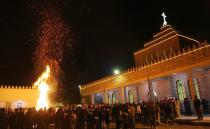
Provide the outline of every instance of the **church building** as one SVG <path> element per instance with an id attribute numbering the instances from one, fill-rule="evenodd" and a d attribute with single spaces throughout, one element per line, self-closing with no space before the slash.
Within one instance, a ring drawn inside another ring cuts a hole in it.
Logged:
<path id="1" fill-rule="evenodd" d="M 206 41 L 202 42 L 190 37 L 183 34 L 177 31 L 172 26 L 167 24 L 166 20 L 164 15 L 164 21 L 163 26 L 160 27 L 160 31 L 154 35 L 150 41 L 145 43 L 143 48 L 135 52 L 134 51 L 135 66 L 124 71 L 117 75 L 112 75 L 95 81 L 88 84 L 82 85 L 80 89 L 83 103 L 94 104 L 107 103 L 111 104 L 118 103 L 137 103 L 151 99 L 157 98 L 160 99 L 170 97 L 178 98 L 182 103 L 186 97 L 191 101 L 193 101 L 196 94 L 200 99 L 204 99 L 210 103 L 210 45 Z"/>

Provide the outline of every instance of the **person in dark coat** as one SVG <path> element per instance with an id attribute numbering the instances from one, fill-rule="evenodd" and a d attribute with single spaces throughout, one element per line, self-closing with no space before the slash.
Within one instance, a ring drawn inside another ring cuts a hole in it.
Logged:
<path id="1" fill-rule="evenodd" d="M 59 109 L 58 109 L 55 115 L 55 129 L 61 129 L 62 128 L 62 124 L 64 116 L 64 111 L 63 113 L 62 108 L 61 108 Z"/>
<path id="2" fill-rule="evenodd" d="M 17 113 L 17 129 L 24 129 L 24 123 L 25 125 L 24 121 L 25 123 L 24 110 L 21 108 L 20 108 Z"/>
<path id="3" fill-rule="evenodd" d="M 194 105 L 194 107 L 198 117 L 198 120 L 202 120 L 203 118 L 203 116 L 201 110 L 201 101 L 197 98 L 199 97 L 195 96 Z"/>
<path id="4" fill-rule="evenodd" d="M 77 112 L 77 123 L 76 128 L 79 129 L 84 129 L 85 128 L 85 124 L 86 114 L 85 110 L 83 109 L 79 106 L 78 105 Z"/>
<path id="5" fill-rule="evenodd" d="M 88 112 L 87 118 L 86 123 L 87 121 L 87 129 L 93 129 L 94 127 L 95 122 L 94 124 L 94 122 L 93 109 L 90 108 Z"/>
<path id="6" fill-rule="evenodd" d="M 202 99 L 201 103 L 203 108 L 203 112 L 204 114 L 208 113 L 208 102 L 204 99 Z"/>
<path id="7" fill-rule="evenodd" d="M 190 100 L 189 102 L 188 98 L 185 98 L 184 100 L 185 114 L 186 115 L 191 116 L 192 114 L 190 104 Z"/>
<path id="8" fill-rule="evenodd" d="M 1 112 L 1 125 L 0 129 L 7 129 L 8 127 L 9 121 L 9 117 L 7 112 L 4 107 L 3 109 L 2 107 Z"/>
<path id="9" fill-rule="evenodd" d="M 109 107 L 106 107 L 105 114 L 105 122 L 107 126 L 107 129 L 109 129 L 110 121 L 111 114 L 110 111 Z"/>

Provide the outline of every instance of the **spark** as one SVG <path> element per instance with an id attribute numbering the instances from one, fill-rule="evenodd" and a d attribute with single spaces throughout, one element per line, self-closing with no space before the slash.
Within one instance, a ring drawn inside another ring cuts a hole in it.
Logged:
<path id="1" fill-rule="evenodd" d="M 42 86 L 39 87 L 46 92 L 49 88 L 52 89 L 52 87 L 56 90 L 58 86 L 61 87 L 62 85 L 62 79 L 61 81 L 63 71 L 62 71 L 61 67 L 63 60 L 64 49 L 71 47 L 70 46 L 69 30 L 68 27 L 64 21 L 61 14 L 61 10 L 55 0 L 47 0 L 45 1 L 41 1 L 35 9 L 39 10 L 38 11 L 38 15 L 37 18 L 41 20 L 38 21 L 38 28 L 37 33 L 38 37 L 36 51 L 35 49 L 34 57 L 37 68 L 38 69 L 43 69 L 44 66 L 48 65 L 47 69 L 48 68 L 51 69 L 50 76 L 50 78 L 48 78 L 48 82 L 50 82 L 50 86 L 48 83 L 48 88 L 42 88 L 47 84 L 43 82 L 42 81 Z"/>

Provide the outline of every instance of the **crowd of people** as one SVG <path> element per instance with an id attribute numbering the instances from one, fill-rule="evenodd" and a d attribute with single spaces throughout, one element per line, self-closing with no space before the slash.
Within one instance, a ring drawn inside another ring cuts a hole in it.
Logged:
<path id="1" fill-rule="evenodd" d="M 35 110 L 35 108 L 21 108 L 13 110 L 7 109 L 4 108 L 0 109 L 0 129 L 49 129 L 53 128 L 54 129 L 109 129 L 111 122 L 115 124 L 115 129 L 135 129 L 136 122 L 141 122 L 145 126 L 149 126 L 153 128 L 157 128 L 157 125 L 161 125 L 163 123 L 169 123 L 174 124 L 176 117 L 180 117 L 180 102 L 175 99 L 171 98 L 169 99 L 157 100 L 152 100 L 144 101 L 138 104 L 116 104 L 110 105 L 106 104 L 94 105 L 73 105 L 55 109 L 52 108 L 46 109 Z M 197 107 L 196 111 L 200 111 L 198 107 Z M 196 103 L 199 105 L 199 102 Z"/>

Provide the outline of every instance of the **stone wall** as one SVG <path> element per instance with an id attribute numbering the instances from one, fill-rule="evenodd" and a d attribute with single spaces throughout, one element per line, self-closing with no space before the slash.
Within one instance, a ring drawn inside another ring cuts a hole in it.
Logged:
<path id="1" fill-rule="evenodd" d="M 185 71 L 191 69 L 198 67 L 209 65 L 210 65 L 210 59 L 209 61 L 210 55 L 210 45 L 207 45 L 203 44 L 203 46 L 198 46 L 198 48 L 193 48 L 183 49 L 183 51 L 175 52 L 154 62 L 149 62 L 151 63 L 140 66 L 137 66 L 133 68 L 131 68 L 123 72 L 119 75 L 115 76 L 109 76 L 105 78 L 96 81 L 83 86 L 82 85 L 81 92 L 83 94 L 85 94 L 90 93 L 94 91 L 103 91 L 105 87 L 106 88 L 110 89 L 124 86 L 137 83 L 141 81 L 146 80 L 147 80 L 148 75 L 150 78 L 155 78 L 163 76 L 168 76 L 174 73 Z"/>
<path id="2" fill-rule="evenodd" d="M 16 108 L 17 104 L 18 100 L 19 101 L 23 102 L 23 107 L 35 107 L 36 105 L 36 104 L 38 97 L 38 88 L 29 86 L 0 86 L 0 104 L 1 102 L 0 106 L 5 107 L 9 102 L 11 106 L 11 108 Z"/>
<path id="3" fill-rule="evenodd" d="M 142 81 L 144 82 L 141 82 L 138 88 L 139 95 L 139 99 L 140 101 L 144 101 L 148 100 L 149 96 L 149 92 L 148 83 L 147 81 Z"/>
<path id="4" fill-rule="evenodd" d="M 153 94 L 155 91 L 156 96 L 155 94 L 155 97 L 161 99 L 159 98 L 163 98 L 167 97 L 172 96 L 171 90 L 171 86 L 168 78 L 164 77 L 157 79 L 152 81 L 153 90 Z"/>

